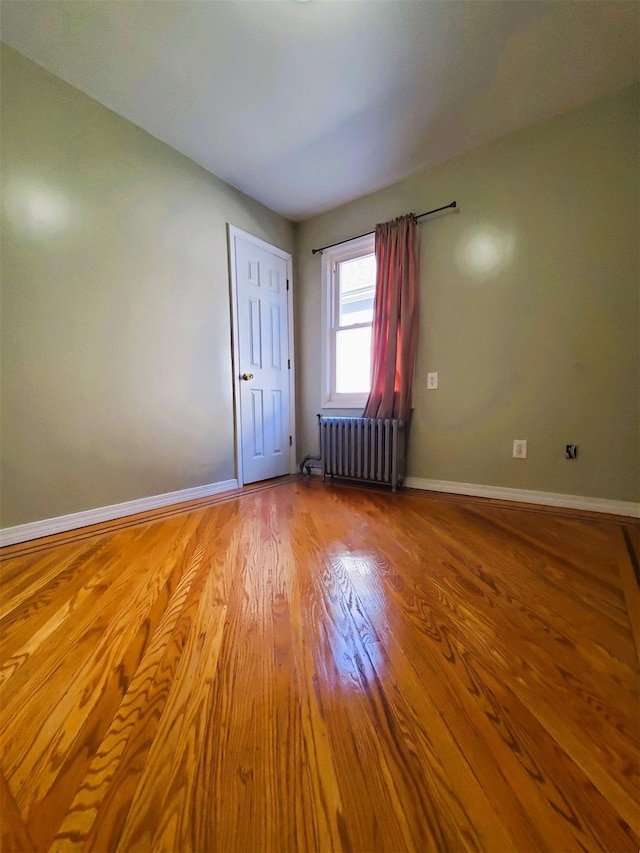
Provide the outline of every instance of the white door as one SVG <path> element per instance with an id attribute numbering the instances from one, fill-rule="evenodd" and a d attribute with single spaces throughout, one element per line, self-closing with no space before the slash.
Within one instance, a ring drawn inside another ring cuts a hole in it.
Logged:
<path id="1" fill-rule="evenodd" d="M 290 473 L 291 421 L 290 359 L 289 344 L 288 255 L 236 229 L 230 228 L 230 242 L 235 302 L 234 330 L 235 334 L 236 378 L 239 455 L 239 481 L 246 484 Z"/>

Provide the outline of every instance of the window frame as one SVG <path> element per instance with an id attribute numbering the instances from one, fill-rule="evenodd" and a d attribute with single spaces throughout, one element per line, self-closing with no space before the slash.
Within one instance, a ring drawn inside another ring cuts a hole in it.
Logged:
<path id="1" fill-rule="evenodd" d="M 360 237 L 338 246 L 323 250 L 322 257 L 323 306 L 322 319 L 322 408 L 333 408 L 354 409 L 363 408 L 370 392 L 345 394 L 336 392 L 336 364 L 337 332 L 343 327 L 339 327 L 339 284 L 337 274 L 338 263 L 351 260 L 375 253 L 375 234 Z M 373 325 L 372 323 L 356 323 L 347 328 L 365 328 Z"/>

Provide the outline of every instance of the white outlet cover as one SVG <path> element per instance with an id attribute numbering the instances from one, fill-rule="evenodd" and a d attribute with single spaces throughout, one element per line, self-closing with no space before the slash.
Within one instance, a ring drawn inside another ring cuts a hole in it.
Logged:
<path id="1" fill-rule="evenodd" d="M 527 459 L 527 440 L 514 440 L 513 445 L 513 458 L 522 459 Z"/>
<path id="2" fill-rule="evenodd" d="M 438 372 L 427 373 L 427 389 L 433 390 L 438 388 Z"/>

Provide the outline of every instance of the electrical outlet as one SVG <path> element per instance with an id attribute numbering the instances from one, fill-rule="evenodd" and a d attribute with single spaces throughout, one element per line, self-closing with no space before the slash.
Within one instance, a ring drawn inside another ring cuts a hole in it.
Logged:
<path id="1" fill-rule="evenodd" d="M 438 372 L 427 373 L 427 389 L 434 390 L 438 388 Z"/>
<path id="2" fill-rule="evenodd" d="M 527 440 L 514 440 L 513 445 L 513 458 L 522 459 L 527 459 Z"/>

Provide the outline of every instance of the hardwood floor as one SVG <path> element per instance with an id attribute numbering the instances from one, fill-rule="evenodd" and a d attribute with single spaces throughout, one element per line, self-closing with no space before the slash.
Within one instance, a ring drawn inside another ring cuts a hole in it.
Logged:
<path id="1" fill-rule="evenodd" d="M 633 565 L 638 541 L 636 526 L 481 502 L 389 493 L 297 480 L 163 517 L 9 549 L 2 564 L 1 850 L 110 851 L 460 851 L 637 851 L 640 843 L 638 659 L 631 622 L 639 618 Z"/>

